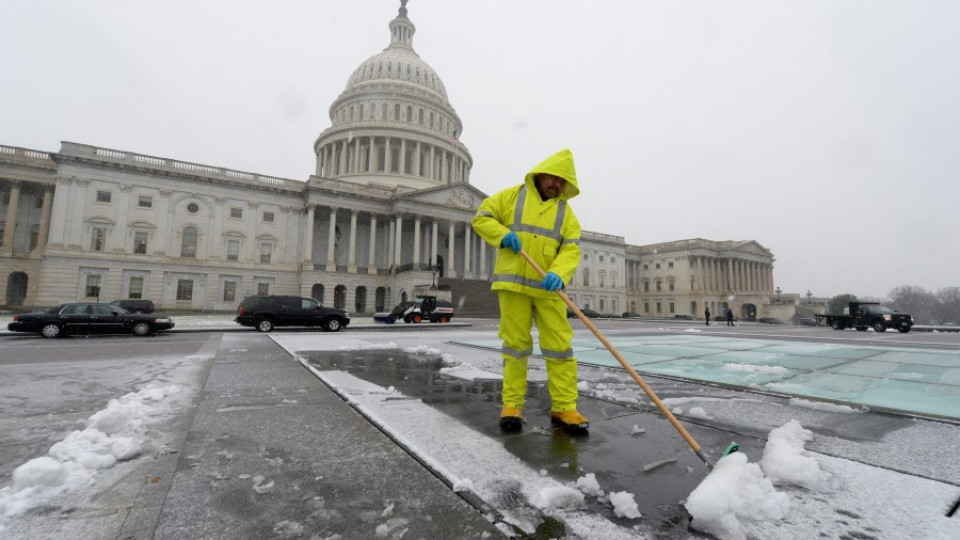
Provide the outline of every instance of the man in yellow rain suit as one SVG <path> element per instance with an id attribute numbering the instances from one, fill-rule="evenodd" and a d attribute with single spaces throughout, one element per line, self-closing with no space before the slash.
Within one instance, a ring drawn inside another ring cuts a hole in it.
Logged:
<path id="1" fill-rule="evenodd" d="M 473 229 L 488 243 L 499 248 L 494 270 L 492 290 L 497 291 L 501 316 L 499 337 L 503 340 L 504 377 L 499 425 L 503 431 L 516 432 L 522 428 L 522 414 L 527 388 L 527 361 L 533 350 L 532 321 L 536 322 L 540 337 L 541 356 L 545 359 L 551 403 L 551 422 L 562 427 L 586 429 L 589 421 L 577 411 L 577 366 L 571 346 L 573 332 L 567 319 L 565 302 L 555 292 L 571 279 L 580 261 L 580 225 L 568 203 L 579 191 L 572 153 L 565 148 L 543 161 L 527 174 L 523 184 L 506 189 L 483 200 L 472 222 Z M 517 252 L 523 250 L 547 273 L 544 278 Z"/>

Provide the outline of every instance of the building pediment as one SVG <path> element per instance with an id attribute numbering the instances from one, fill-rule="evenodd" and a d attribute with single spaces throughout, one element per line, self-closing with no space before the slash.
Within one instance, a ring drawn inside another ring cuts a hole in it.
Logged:
<path id="1" fill-rule="evenodd" d="M 449 186 L 445 186 L 423 190 L 398 196 L 394 200 L 414 203 L 419 203 L 473 211 L 477 208 L 486 197 L 484 193 L 468 184 L 460 184 Z"/>

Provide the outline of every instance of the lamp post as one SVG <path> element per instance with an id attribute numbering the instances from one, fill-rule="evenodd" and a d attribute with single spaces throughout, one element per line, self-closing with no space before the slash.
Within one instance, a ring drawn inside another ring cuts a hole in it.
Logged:
<path id="1" fill-rule="evenodd" d="M 808 288 L 806 295 L 808 299 L 808 304 L 812 304 L 812 293 Z"/>
<path id="2" fill-rule="evenodd" d="M 781 288 L 778 286 L 775 290 L 775 291 L 777 294 L 777 303 L 781 303 Z"/>

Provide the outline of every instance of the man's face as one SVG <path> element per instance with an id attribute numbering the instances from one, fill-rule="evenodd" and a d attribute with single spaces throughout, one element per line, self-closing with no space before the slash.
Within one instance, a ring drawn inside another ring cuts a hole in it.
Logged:
<path id="1" fill-rule="evenodd" d="M 564 179 L 556 176 L 544 173 L 539 173 L 535 180 L 535 184 L 543 199 L 551 199 L 559 196 L 562 192 L 567 183 Z"/>

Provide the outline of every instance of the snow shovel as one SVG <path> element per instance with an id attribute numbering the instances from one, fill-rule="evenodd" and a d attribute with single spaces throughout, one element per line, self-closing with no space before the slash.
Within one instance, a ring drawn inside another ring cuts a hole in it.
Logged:
<path id="1" fill-rule="evenodd" d="M 712 465 L 704 455 L 700 446 L 680 423 L 652 389 L 596 327 L 579 309 L 560 288 L 555 291 L 567 305 L 604 345 L 608 349 L 645 393 L 670 422 L 684 439 L 693 451 L 704 463 L 708 469 L 712 469 Z M 522 248 L 519 252 L 534 269 L 539 273 L 541 277 L 545 276 L 545 272 Z M 724 455 L 737 450 L 736 443 L 732 443 L 725 451 Z"/>

